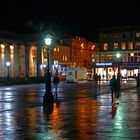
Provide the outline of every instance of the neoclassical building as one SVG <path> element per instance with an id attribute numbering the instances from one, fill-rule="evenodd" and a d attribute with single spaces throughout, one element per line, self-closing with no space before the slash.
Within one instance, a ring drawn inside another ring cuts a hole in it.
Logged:
<path id="1" fill-rule="evenodd" d="M 6 77 L 8 72 L 8 65 L 7 67 L 6 62 L 10 62 L 9 71 L 11 77 L 25 77 L 28 73 L 27 69 L 26 68 L 27 61 L 28 61 L 26 56 L 24 55 L 28 55 L 24 52 L 27 52 L 28 46 L 24 44 L 26 44 L 25 37 L 21 35 L 17 34 L 10 33 L 4 32 L 0 32 L 0 77 Z"/>
<path id="2" fill-rule="evenodd" d="M 46 66 L 48 58 L 44 40 L 38 40 L 32 37 L 30 37 L 31 39 L 28 37 L 20 34 L 5 32 L 0 32 L 0 77 L 2 78 L 6 77 L 8 72 L 11 78 L 22 77 L 26 78 L 27 77 L 38 77 L 43 76 L 47 66 Z M 95 45 L 94 43 L 88 41 L 84 38 L 76 37 L 72 37 L 70 38 L 61 40 L 60 43 L 54 43 L 51 45 L 51 49 L 49 49 L 50 53 L 50 68 L 52 73 L 56 73 L 56 69 L 61 75 L 65 74 L 66 68 L 72 66 L 84 66 L 91 70 L 92 53 L 94 49 Z M 6 62 L 10 62 L 10 66 L 6 66 Z"/>

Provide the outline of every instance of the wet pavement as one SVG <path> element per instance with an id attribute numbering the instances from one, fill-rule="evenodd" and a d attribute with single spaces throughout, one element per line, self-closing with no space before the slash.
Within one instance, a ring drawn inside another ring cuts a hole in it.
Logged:
<path id="1" fill-rule="evenodd" d="M 135 88 L 135 83 L 133 82 L 122 83 L 122 87 L 126 90 L 121 90 L 119 100 L 118 98 L 119 103 L 118 108 L 112 107 L 111 100 L 111 96 L 108 84 L 102 83 L 96 93 L 92 82 L 87 83 L 82 83 L 78 84 L 70 83 L 63 83 L 59 85 L 58 92 L 58 100 L 54 104 L 54 105 L 47 108 L 43 108 L 42 103 L 45 90 L 44 84 L 37 84 L 23 85 L 4 87 L 0 87 L 0 140 L 136 140 L 140 139 L 140 89 Z M 53 93 L 54 95 L 54 91 L 52 88 Z"/>

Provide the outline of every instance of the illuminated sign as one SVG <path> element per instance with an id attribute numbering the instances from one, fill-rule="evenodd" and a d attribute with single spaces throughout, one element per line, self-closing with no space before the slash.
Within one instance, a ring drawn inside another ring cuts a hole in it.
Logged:
<path id="1" fill-rule="evenodd" d="M 96 63 L 96 66 L 112 66 L 112 63 Z"/>

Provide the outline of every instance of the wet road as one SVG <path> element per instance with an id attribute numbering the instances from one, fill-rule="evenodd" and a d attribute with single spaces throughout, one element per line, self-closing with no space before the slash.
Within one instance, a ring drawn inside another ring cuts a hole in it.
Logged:
<path id="1" fill-rule="evenodd" d="M 130 89 L 121 91 L 121 95 L 119 99 L 119 105 L 116 111 L 116 113 L 112 107 L 111 101 L 111 97 L 109 87 L 101 86 L 96 94 L 92 83 L 82 83 L 80 84 L 60 84 L 58 91 L 58 102 L 54 103 L 54 105 L 49 108 L 44 109 L 42 105 L 43 97 L 45 90 L 44 84 L 21 85 L 17 86 L 4 87 L 0 87 L 0 140 L 135 140 L 140 139 L 140 91 L 135 88 Z"/>

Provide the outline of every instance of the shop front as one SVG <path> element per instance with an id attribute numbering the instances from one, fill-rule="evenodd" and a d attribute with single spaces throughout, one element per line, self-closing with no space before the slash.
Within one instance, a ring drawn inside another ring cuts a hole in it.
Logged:
<path id="1" fill-rule="evenodd" d="M 99 75 L 101 75 L 101 80 L 110 80 L 113 75 L 116 75 L 116 77 L 118 73 L 118 69 L 120 66 L 120 71 L 121 77 L 122 79 L 126 79 L 135 78 L 137 76 L 140 69 L 140 62 L 119 62 L 121 63 L 113 62 L 99 62 L 101 63 L 96 62 L 98 63 L 93 63 L 93 67 L 94 71 L 93 69 L 94 73 L 93 71 L 94 75 L 95 73 Z"/>

